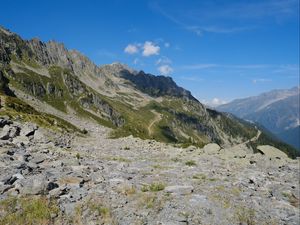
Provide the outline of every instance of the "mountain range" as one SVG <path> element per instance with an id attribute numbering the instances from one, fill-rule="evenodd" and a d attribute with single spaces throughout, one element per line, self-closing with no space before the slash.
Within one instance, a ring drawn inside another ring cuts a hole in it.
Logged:
<path id="1" fill-rule="evenodd" d="M 26 40 L 4 28 L 0 28 L 0 224 L 31 224 L 64 225 L 101 224 L 105 225 L 150 224 L 194 225 L 203 224 L 299 224 L 300 189 L 298 180 L 299 170 L 299 153 L 291 146 L 275 138 L 261 126 L 226 112 L 219 112 L 203 105 L 187 90 L 179 86 L 169 77 L 134 70 L 120 63 L 98 66 L 77 50 L 69 50 L 62 44 L 54 41 L 44 42 L 38 39 Z M 257 103 L 256 108 L 264 105 L 273 106 L 272 97 L 268 101 Z M 277 103 L 292 97 L 287 92 Z M 249 105 L 245 104 L 239 108 L 246 113 Z M 292 120 L 283 126 L 291 127 L 296 122 Z M 292 118 L 288 109 L 284 108 L 286 117 Z"/>
<path id="2" fill-rule="evenodd" d="M 222 105 L 217 107 L 218 110 L 231 113 L 243 119 L 252 121 L 256 123 L 260 124 L 279 138 L 298 149 L 300 152 L 300 118 L 299 114 L 300 110 L 299 106 L 300 102 L 300 87 L 295 87 L 290 89 L 284 90 L 275 90 L 258 95 L 258 96 L 235 100 L 227 104 Z"/>
<path id="3" fill-rule="evenodd" d="M 4 28 L 0 28 L 0 80 L 2 108 L 0 113 L 25 120 L 34 120 L 42 125 L 49 124 L 49 117 L 57 123 L 54 117 L 66 126 L 75 126 L 72 118 L 79 117 L 111 128 L 111 137 L 117 138 L 131 135 L 145 139 L 153 139 L 163 142 L 171 143 L 181 146 L 193 145 L 202 147 L 206 144 L 213 142 L 223 146 L 230 146 L 247 141 L 255 137 L 258 131 L 256 127 L 231 115 L 206 108 L 188 91 L 176 84 L 171 77 L 157 76 L 140 71 L 136 71 L 120 63 L 98 66 L 78 51 L 66 49 L 63 44 L 52 41 L 45 43 L 36 38 L 29 40 L 24 40 L 18 35 Z M 278 147 L 293 157 L 297 156 L 294 149 L 264 134 L 253 142 L 251 147 L 255 150 L 257 144 L 268 144 Z"/>

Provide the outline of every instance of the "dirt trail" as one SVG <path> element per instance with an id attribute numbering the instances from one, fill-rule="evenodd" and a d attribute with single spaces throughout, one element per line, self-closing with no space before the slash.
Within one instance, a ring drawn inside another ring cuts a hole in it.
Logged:
<path id="1" fill-rule="evenodd" d="M 261 132 L 262 131 L 258 130 L 257 135 L 250 139 L 237 145 L 238 146 L 240 146 L 248 144 L 249 142 L 253 142 L 257 140 L 258 140 L 259 136 L 260 138 Z"/>
<path id="2" fill-rule="evenodd" d="M 154 124 L 158 122 L 162 119 L 161 114 L 160 114 L 153 110 L 150 111 L 155 114 L 155 116 L 153 120 L 151 122 L 148 127 L 148 132 L 150 136 L 154 133 L 153 132 L 152 128 Z"/>

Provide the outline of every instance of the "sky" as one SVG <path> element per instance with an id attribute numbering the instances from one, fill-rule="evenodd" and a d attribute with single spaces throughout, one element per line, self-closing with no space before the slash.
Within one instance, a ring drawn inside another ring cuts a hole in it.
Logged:
<path id="1" fill-rule="evenodd" d="M 120 62 L 126 64 L 133 69 L 140 70 L 157 75 L 171 76 L 177 84 L 189 90 L 202 102 L 213 106 L 239 98 L 256 95 L 274 89 L 282 89 L 291 88 L 299 85 L 299 0 L 195 0 L 112 0 L 108 1 L 84 0 L 53 0 L 49 1 L 35 0 L 1 1 L 0 25 L 20 35 L 26 39 L 37 37 L 44 41 L 54 40 L 59 42 L 63 42 L 68 49 L 77 49 L 98 65 Z"/>

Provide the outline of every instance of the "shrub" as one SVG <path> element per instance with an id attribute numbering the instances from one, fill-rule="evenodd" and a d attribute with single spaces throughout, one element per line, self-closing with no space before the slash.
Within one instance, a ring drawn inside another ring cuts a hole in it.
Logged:
<path id="1" fill-rule="evenodd" d="M 185 165 L 189 166 L 193 166 L 197 165 L 195 161 L 194 160 L 190 160 L 186 162 Z"/>

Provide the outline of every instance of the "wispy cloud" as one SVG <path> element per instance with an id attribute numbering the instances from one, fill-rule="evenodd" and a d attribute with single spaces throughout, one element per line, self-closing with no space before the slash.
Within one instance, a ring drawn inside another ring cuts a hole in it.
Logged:
<path id="1" fill-rule="evenodd" d="M 186 70 L 198 70 L 215 68 L 232 69 L 252 70 L 265 69 L 270 69 L 273 73 L 277 72 L 298 71 L 299 71 L 299 65 L 289 64 L 291 65 L 287 65 L 267 64 L 226 64 L 208 63 L 198 63 L 200 64 L 196 64 L 184 65 L 179 68 Z"/>
<path id="2" fill-rule="evenodd" d="M 195 2 L 193 6 L 187 7 L 181 5 L 174 8 L 172 5 L 165 5 L 163 6 L 157 2 L 151 2 L 150 8 L 163 16 L 185 30 L 192 32 L 201 37 L 205 33 L 227 34 L 247 31 L 259 28 L 263 19 L 277 23 L 281 22 L 290 17 L 298 16 L 299 12 L 299 0 L 263 0 L 254 2 L 248 1 L 229 2 L 221 7 L 218 4 L 211 1 L 201 1 Z M 243 27 L 240 25 L 242 20 Z"/>
<path id="3" fill-rule="evenodd" d="M 124 52 L 130 54 L 134 54 L 138 53 L 139 50 L 137 45 L 133 44 L 129 44 L 125 47 Z"/>
<path id="4" fill-rule="evenodd" d="M 190 65 L 185 65 L 181 67 L 182 69 L 191 70 L 195 70 L 206 69 L 219 67 L 219 65 L 217 64 L 194 64 Z"/>
<path id="5" fill-rule="evenodd" d="M 169 65 L 162 65 L 158 67 L 158 72 L 159 70 L 160 74 L 164 75 L 168 75 L 173 72 L 173 68 Z"/>
<path id="6" fill-rule="evenodd" d="M 252 82 L 253 84 L 262 83 L 271 82 L 272 80 L 271 79 L 261 78 L 256 78 L 258 79 L 253 79 Z"/>

